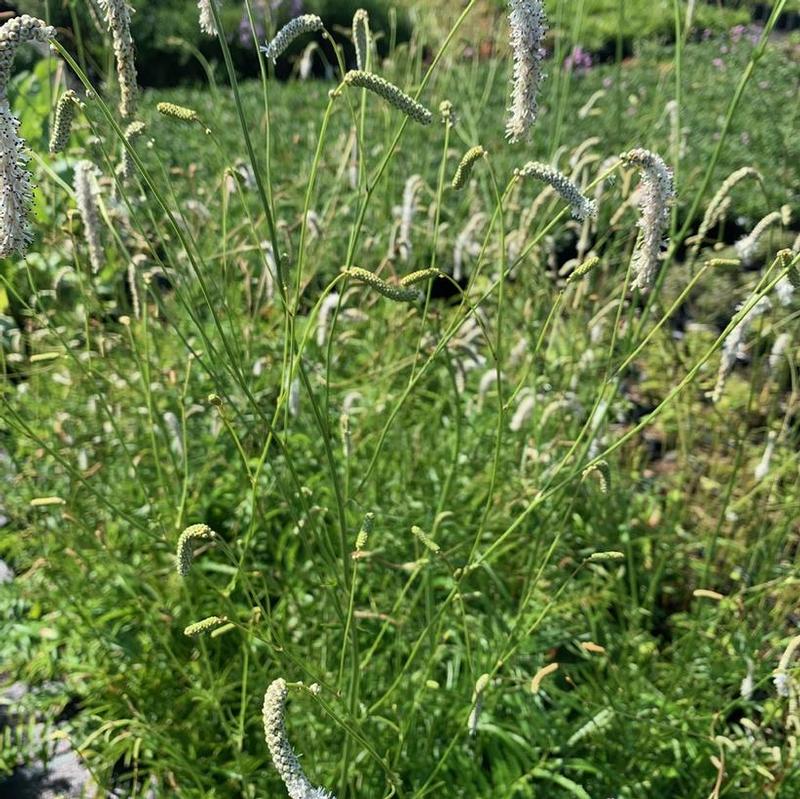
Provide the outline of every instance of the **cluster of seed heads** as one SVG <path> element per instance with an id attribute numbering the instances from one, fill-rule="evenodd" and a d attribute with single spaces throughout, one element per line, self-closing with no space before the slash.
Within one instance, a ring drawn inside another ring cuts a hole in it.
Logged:
<path id="1" fill-rule="evenodd" d="M 335 799 L 332 795 L 324 789 L 313 786 L 306 776 L 288 739 L 285 724 L 285 713 L 288 690 L 285 680 L 279 678 L 272 682 L 265 693 L 262 712 L 265 740 L 274 765 L 286 788 L 290 799 Z"/>
<path id="2" fill-rule="evenodd" d="M 176 555 L 176 565 L 178 574 L 182 577 L 186 577 L 190 570 L 193 559 L 193 547 L 195 542 L 204 540 L 207 541 L 213 540 L 217 537 L 216 534 L 208 525 L 200 523 L 189 526 L 182 532 L 177 542 Z"/>
<path id="3" fill-rule="evenodd" d="M 414 303 L 419 301 L 423 298 L 419 291 L 413 289 L 391 284 L 384 280 L 374 273 L 359 267 L 342 267 L 342 273 L 349 277 L 356 279 L 370 286 L 387 298 L 400 302 L 407 302 Z"/>
<path id="4" fill-rule="evenodd" d="M 105 15 L 107 24 L 112 36 L 120 94 L 119 110 L 122 117 L 127 118 L 131 117 L 135 114 L 138 92 L 133 40 L 130 32 L 131 14 L 132 10 L 124 0 L 98 0 Z"/>
<path id="5" fill-rule="evenodd" d="M 478 160 L 486 156 L 487 152 L 480 144 L 469 149 L 462 158 L 452 180 L 452 188 L 455 190 L 460 190 L 464 188 L 469 180 L 474 166 Z"/>
<path id="6" fill-rule="evenodd" d="M 522 178 L 533 177 L 544 182 L 553 188 L 570 206 L 572 216 L 577 219 L 582 220 L 595 217 L 597 213 L 597 207 L 596 202 L 585 197 L 576 184 L 565 175 L 551 166 L 538 162 L 528 162 L 515 173 Z"/>
<path id="7" fill-rule="evenodd" d="M 640 241 L 634 254 L 632 265 L 633 276 L 632 286 L 644 293 L 648 291 L 655 278 L 669 220 L 669 208 L 675 196 L 675 190 L 672 172 L 659 155 L 641 148 L 637 148 L 621 155 L 622 164 L 638 168 L 641 173 L 640 196 L 639 202 L 640 218 L 638 223 L 641 233 Z"/>
<path id="8" fill-rule="evenodd" d="M 537 96 L 542 77 L 542 63 L 544 56 L 543 42 L 547 29 L 547 21 L 541 0 L 509 0 L 510 39 L 514 62 L 511 101 L 506 127 L 506 136 L 513 143 L 525 139 L 536 120 L 538 109 Z"/>
<path id="9" fill-rule="evenodd" d="M 265 55 L 274 62 L 283 54 L 293 41 L 303 34 L 320 31 L 324 28 L 322 20 L 319 16 L 312 14 L 307 14 L 296 17 L 286 24 L 267 45 L 261 48 Z"/>
<path id="10" fill-rule="evenodd" d="M 49 144 L 49 154 L 55 154 L 64 150 L 68 141 L 72 124 L 77 110 L 82 104 L 74 90 L 67 90 L 62 94 L 57 103 L 53 127 Z"/>
<path id="11" fill-rule="evenodd" d="M 366 89 L 376 94 L 410 118 L 423 125 L 429 125 L 432 121 L 432 114 L 429 110 L 391 83 L 372 73 L 360 70 L 352 70 L 345 75 L 344 81 L 348 86 Z"/>

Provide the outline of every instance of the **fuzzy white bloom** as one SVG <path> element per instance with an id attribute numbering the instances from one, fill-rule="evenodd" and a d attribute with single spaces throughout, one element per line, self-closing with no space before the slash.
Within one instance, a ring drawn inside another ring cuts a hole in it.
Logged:
<path id="1" fill-rule="evenodd" d="M 781 657 L 777 668 L 773 674 L 773 679 L 778 695 L 782 697 L 789 697 L 798 691 L 797 683 L 789 673 L 789 665 L 795 652 L 800 646 L 800 635 L 792 637 Z"/>
<path id="2" fill-rule="evenodd" d="M 782 359 L 784 353 L 791 340 L 791 335 L 788 333 L 781 333 L 776 339 L 771 349 L 768 361 L 769 369 L 771 373 L 776 370 Z"/>
<path id="3" fill-rule="evenodd" d="M 509 426 L 511 431 L 518 432 L 529 421 L 535 406 L 535 395 L 529 394 L 522 398 L 517 407 Z"/>
<path id="4" fill-rule="evenodd" d="M 199 12 L 199 25 L 202 32 L 213 37 L 217 32 L 211 5 L 212 1 L 216 4 L 218 10 L 221 5 L 221 0 L 198 0 L 197 4 Z"/>
<path id="5" fill-rule="evenodd" d="M 754 689 L 754 683 L 753 666 L 752 662 L 748 660 L 748 666 L 746 674 L 742 680 L 740 686 L 740 696 L 747 701 L 751 700 Z"/>
<path id="6" fill-rule="evenodd" d="M 783 277 L 775 284 L 774 289 L 781 305 L 789 305 L 793 301 L 795 289 L 791 281 L 788 277 Z"/>
<path id="7" fill-rule="evenodd" d="M 267 45 L 261 48 L 267 57 L 275 62 L 280 55 L 288 48 L 293 41 L 303 34 L 323 30 L 323 22 L 319 16 L 312 14 L 306 14 L 295 18 L 285 25 Z"/>
<path id="8" fill-rule="evenodd" d="M 735 249 L 737 254 L 745 265 L 751 265 L 755 259 L 758 249 L 759 242 L 768 229 L 773 226 L 782 222 L 786 215 L 780 211 L 775 211 L 762 218 L 748 235 L 736 242 Z"/>
<path id="9" fill-rule="evenodd" d="M 316 342 L 319 347 L 324 347 L 327 342 L 330 316 L 337 306 L 339 302 L 340 296 L 337 292 L 332 292 L 325 297 L 321 303 L 318 318 L 316 332 Z"/>
<path id="10" fill-rule="evenodd" d="M 358 9 L 354 15 L 352 23 L 352 34 L 353 42 L 356 54 L 356 63 L 359 70 L 368 70 L 368 61 L 370 37 L 369 18 L 368 12 L 363 9 Z"/>
<path id="11" fill-rule="evenodd" d="M 120 93 L 119 112 L 125 118 L 135 115 L 138 92 L 133 40 L 130 31 L 130 20 L 133 9 L 123 0 L 98 0 L 101 8 L 105 15 L 107 24 L 112 36 Z"/>
<path id="12" fill-rule="evenodd" d="M 710 396 L 713 402 L 718 402 L 724 389 L 727 377 L 738 359 L 742 357 L 744 339 L 753 321 L 769 309 L 772 305 L 765 295 L 759 300 L 731 331 L 725 339 L 723 345 L 719 369 L 715 386 Z M 736 306 L 737 313 L 742 308 L 743 303 Z"/>
<path id="13" fill-rule="evenodd" d="M 413 175 L 406 180 L 403 195 L 403 201 L 400 219 L 399 237 L 397 243 L 398 252 L 402 261 L 409 261 L 412 247 L 411 235 L 413 220 L 417 207 L 416 201 L 418 193 L 425 184 L 419 175 Z"/>
<path id="14" fill-rule="evenodd" d="M 762 177 L 756 169 L 748 166 L 740 168 L 729 175 L 712 198 L 709 204 L 696 234 L 692 239 L 692 245 L 690 253 L 690 260 L 695 259 L 709 231 L 727 212 L 731 203 L 731 193 L 737 184 L 746 179 L 750 178 L 762 182 Z"/>
<path id="15" fill-rule="evenodd" d="M 485 690 L 489 683 L 490 679 L 489 674 L 483 674 L 476 683 L 473 695 L 471 712 L 468 721 L 468 729 L 470 736 L 474 736 L 477 732 L 478 724 L 482 710 Z"/>
<path id="16" fill-rule="evenodd" d="M 41 20 L 25 15 L 11 19 L 0 27 L 0 258 L 16 253 L 23 257 L 32 238 L 30 229 L 29 216 L 32 203 L 32 189 L 24 140 L 18 135 L 19 121 L 11 110 L 6 94 L 6 88 L 10 77 L 14 56 L 19 45 L 28 42 L 46 42 L 54 37 L 56 31 Z"/>
<path id="17" fill-rule="evenodd" d="M 770 431 L 767 438 L 767 441 L 763 455 L 754 470 L 754 476 L 756 481 L 761 481 L 768 474 L 777 436 L 774 431 Z"/>
<path id="18" fill-rule="evenodd" d="M 531 177 L 536 178 L 550 185 L 570 206 L 572 216 L 577 219 L 582 220 L 595 217 L 597 213 L 597 206 L 594 200 L 589 199 L 582 195 L 578 186 L 562 173 L 550 166 L 539 162 L 527 162 L 516 174 L 520 177 Z"/>
<path id="19" fill-rule="evenodd" d="M 289 413 L 293 417 L 298 417 L 300 413 L 300 380 L 296 376 L 292 381 L 289 387 L 288 404 Z"/>
<path id="20" fill-rule="evenodd" d="M 286 788 L 290 799 L 334 799 L 333 795 L 323 789 L 313 786 L 306 777 L 288 739 L 284 722 L 286 700 L 288 692 L 286 682 L 280 678 L 273 681 L 266 691 L 262 711 L 265 739 L 274 765 Z"/>
<path id="21" fill-rule="evenodd" d="M 541 66 L 544 55 L 543 42 L 547 29 L 547 20 L 541 0 L 509 0 L 510 41 L 513 53 L 514 62 L 511 104 L 506 126 L 506 136 L 512 142 L 518 142 L 525 138 L 536 120 L 538 109 L 537 94 L 543 75 Z"/>
<path id="22" fill-rule="evenodd" d="M 99 190 L 96 178 L 96 168 L 93 163 L 87 160 L 82 160 L 75 166 L 74 177 L 74 184 L 77 206 L 82 220 L 84 232 L 89 252 L 91 266 L 94 273 L 99 272 L 103 264 L 103 251 L 100 234 L 100 219 L 97 201 Z"/>
<path id="23" fill-rule="evenodd" d="M 32 203 L 32 191 L 30 175 L 27 168 L 27 158 L 24 141 L 18 135 L 19 121 L 11 111 L 7 99 L 3 96 L 0 100 L 0 257 L 6 257 L 14 253 L 24 256 L 32 237 L 30 227 L 29 216 Z"/>
<path id="24" fill-rule="evenodd" d="M 14 56 L 19 45 L 28 42 L 37 42 L 44 43 L 55 37 L 55 29 L 39 19 L 26 15 L 12 18 L 0 27 L 0 96 L 5 97 L 7 85 L 10 77 Z"/>
<path id="25" fill-rule="evenodd" d="M 638 224 L 641 231 L 641 240 L 634 254 L 632 267 L 634 276 L 631 286 L 645 292 L 650 288 L 654 280 L 669 218 L 669 206 L 675 196 L 673 173 L 659 155 L 638 147 L 620 156 L 625 166 L 636 166 L 641 172 L 641 197 L 639 201 L 640 217 Z"/>

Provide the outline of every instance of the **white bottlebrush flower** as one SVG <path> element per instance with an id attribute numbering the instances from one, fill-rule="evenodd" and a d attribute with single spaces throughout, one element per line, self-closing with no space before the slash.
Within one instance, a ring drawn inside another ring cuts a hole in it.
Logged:
<path id="1" fill-rule="evenodd" d="M 74 186 L 78 210 L 82 219 L 84 233 L 89 251 L 90 263 L 94 273 L 99 272 L 103 264 L 103 251 L 100 234 L 100 217 L 97 202 L 97 196 L 99 192 L 96 177 L 96 168 L 93 163 L 87 160 L 82 160 L 75 166 L 74 177 Z"/>
<path id="2" fill-rule="evenodd" d="M 769 355 L 768 362 L 770 373 L 774 373 L 781 361 L 784 353 L 791 340 L 791 335 L 788 333 L 781 333 L 774 342 Z"/>
<path id="3" fill-rule="evenodd" d="M 754 683 L 753 666 L 752 662 L 748 659 L 747 664 L 747 671 L 740 684 L 740 696 L 747 701 L 751 701 L 754 689 Z"/>
<path id="4" fill-rule="evenodd" d="M 98 0 L 105 16 L 107 24 L 112 36 L 120 93 L 119 112 L 125 118 L 135 115 L 138 91 L 137 82 L 137 74 L 134 56 L 134 45 L 130 30 L 130 19 L 133 9 L 123 0 Z"/>
<path id="5" fill-rule="evenodd" d="M 737 254 L 745 265 L 751 265 L 755 259 L 758 249 L 759 242 L 768 229 L 773 226 L 782 222 L 786 215 L 780 211 L 775 211 L 762 218 L 748 235 L 736 242 L 735 249 Z"/>
<path id="6" fill-rule="evenodd" d="M 265 693 L 262 711 L 265 738 L 274 766 L 285 785 L 290 799 L 334 799 L 333 795 L 323 789 L 313 786 L 304 773 L 297 757 L 288 739 L 285 726 L 285 709 L 288 690 L 285 680 L 279 678 L 272 682 Z"/>
<path id="7" fill-rule="evenodd" d="M 316 342 L 319 347 L 326 346 L 329 329 L 329 320 L 331 315 L 339 303 L 340 295 L 336 292 L 330 292 L 323 300 L 320 306 L 318 317 L 316 332 Z"/>
<path id="8" fill-rule="evenodd" d="M 32 238 L 30 227 L 29 216 L 32 203 L 32 190 L 30 176 L 27 167 L 27 158 L 24 141 L 18 135 L 19 121 L 11 111 L 7 99 L 3 96 L 0 100 L 0 258 L 16 253 L 23 257 Z"/>
<path id="9" fill-rule="evenodd" d="M 675 190 L 672 172 L 660 156 L 642 148 L 637 148 L 621 155 L 621 159 L 626 166 L 636 166 L 641 172 L 641 197 L 639 201 L 640 217 L 638 224 L 641 231 L 641 238 L 633 257 L 633 276 L 632 287 L 644 292 L 650 288 L 655 277 L 669 219 L 669 206 L 675 196 Z"/>
<path id="10" fill-rule="evenodd" d="M 765 296 L 759 300 L 731 331 L 725 339 L 723 345 L 719 369 L 715 386 L 710 395 L 713 402 L 718 402 L 724 389 L 727 377 L 738 359 L 742 356 L 743 345 L 744 339 L 753 321 L 771 307 L 769 299 Z M 743 308 L 741 304 L 736 307 L 737 312 Z"/>
<path id="11" fill-rule="evenodd" d="M 31 42 L 45 43 L 55 37 L 55 29 L 40 19 L 25 15 L 10 19 L 0 27 L 0 96 L 5 97 L 6 89 L 10 77 L 13 61 L 16 51 L 20 44 Z"/>
<path id="12" fill-rule="evenodd" d="M 547 22 L 542 2 L 538 0 L 509 0 L 509 10 L 510 38 L 514 62 L 511 104 L 506 126 L 506 136 L 512 142 L 519 142 L 527 136 L 536 119 L 538 110 L 537 94 L 543 75 L 541 66 L 544 55 L 543 42 L 547 29 Z"/>
<path id="13" fill-rule="evenodd" d="M 218 10 L 221 5 L 221 0 L 198 0 L 197 4 L 199 12 L 199 25 L 202 32 L 213 37 L 217 32 L 211 5 L 212 1 L 216 4 Z"/>
<path id="14" fill-rule="evenodd" d="M 300 379 L 296 376 L 291 382 L 289 387 L 288 402 L 288 409 L 291 416 L 297 418 L 300 413 Z"/>
<path id="15" fill-rule="evenodd" d="M 267 57 L 275 62 L 280 55 L 288 48 L 293 41 L 303 34 L 320 31 L 324 26 L 321 18 L 313 14 L 306 14 L 295 18 L 285 25 L 267 45 L 261 48 Z"/>
<path id="16" fill-rule="evenodd" d="M 532 394 L 527 394 L 519 402 L 509 425 L 511 432 L 519 432 L 523 427 L 529 421 L 535 406 L 535 396 Z"/>
<path id="17" fill-rule="evenodd" d="M 411 234 L 413 221 L 417 206 L 416 201 L 418 193 L 425 184 L 419 175 L 412 175 L 405 183 L 400 221 L 399 237 L 397 241 L 397 249 L 402 261 L 408 261 L 412 250 Z"/>
<path id="18" fill-rule="evenodd" d="M 759 462 L 754 470 L 754 476 L 756 481 L 761 481 L 768 474 L 777 436 L 774 431 L 770 431 L 767 438 L 765 449 Z"/>
<path id="19" fill-rule="evenodd" d="M 589 199 L 582 195 L 578 186 L 562 173 L 550 166 L 539 162 L 529 162 L 516 172 L 519 177 L 531 177 L 536 178 L 550 185 L 570 206 L 572 216 L 577 219 L 582 220 L 595 217 L 597 213 L 597 206 L 594 200 Z"/>
<path id="20" fill-rule="evenodd" d="M 722 184 L 710 202 L 705 213 L 692 246 L 691 255 L 692 261 L 696 256 L 710 229 L 721 219 L 730 203 L 730 195 L 735 186 L 742 181 L 750 178 L 762 182 L 762 178 L 759 172 L 752 167 L 746 166 L 734 171 Z"/>
<path id="21" fill-rule="evenodd" d="M 46 42 L 54 37 L 56 30 L 41 20 L 25 15 L 11 19 L 0 27 L 0 257 L 6 257 L 14 253 L 24 256 L 31 239 L 29 216 L 32 202 L 32 187 L 27 165 L 28 158 L 25 152 L 25 144 L 18 132 L 19 121 L 11 110 L 6 94 L 6 88 L 10 77 L 14 56 L 19 45 L 28 42 Z"/>
<path id="22" fill-rule="evenodd" d="M 478 725 L 482 711 L 485 690 L 489 683 L 490 679 L 489 674 L 483 674 L 476 683 L 472 700 L 472 708 L 468 720 L 468 731 L 471 736 L 476 736 Z"/>
<path id="23" fill-rule="evenodd" d="M 354 15 L 352 23 L 352 35 L 356 56 L 356 62 L 358 70 L 367 70 L 370 41 L 369 15 L 367 11 L 363 9 L 358 9 Z"/>

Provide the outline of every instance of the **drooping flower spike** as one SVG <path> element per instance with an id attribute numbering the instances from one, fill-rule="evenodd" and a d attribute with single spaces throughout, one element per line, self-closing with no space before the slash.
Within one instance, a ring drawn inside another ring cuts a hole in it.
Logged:
<path id="1" fill-rule="evenodd" d="M 421 293 L 417 290 L 388 283 L 373 272 L 357 267 L 344 267 L 341 272 L 349 277 L 356 279 L 367 284 L 384 296 L 390 299 L 400 302 L 408 302 L 412 303 L 420 301 L 422 297 Z"/>
<path id="2" fill-rule="evenodd" d="M 471 175 L 473 168 L 477 161 L 486 156 L 487 152 L 480 144 L 469 149 L 462 158 L 456 171 L 452 181 L 452 188 L 455 190 L 460 190 L 465 187 Z"/>
<path id="3" fill-rule="evenodd" d="M 537 94 L 543 77 L 542 66 L 544 55 L 543 41 L 547 30 L 547 20 L 541 0 L 509 0 L 509 9 L 510 39 L 514 61 L 511 102 L 506 127 L 506 135 L 510 142 L 515 143 L 525 139 L 536 120 L 538 112 Z"/>
<path id="4" fill-rule="evenodd" d="M 68 141 L 72 125 L 76 112 L 81 105 L 78 95 L 72 90 L 67 90 L 61 96 L 57 104 L 51 136 L 49 143 L 49 153 L 53 155 L 64 150 Z"/>
<path id="5" fill-rule="evenodd" d="M 638 224 L 641 231 L 641 239 L 633 256 L 632 270 L 633 276 L 632 286 L 644 293 L 648 291 L 655 278 L 669 220 L 669 207 L 675 197 L 675 190 L 672 172 L 660 156 L 643 148 L 637 148 L 621 155 L 623 165 L 637 167 L 641 173 L 641 195 L 639 200 L 640 218 Z"/>
<path id="6" fill-rule="evenodd" d="M 216 534 L 208 525 L 200 523 L 192 525 L 186 528 L 182 533 L 178 540 L 176 551 L 176 565 L 178 574 L 182 577 L 187 576 L 191 567 L 193 559 L 193 548 L 194 542 L 202 540 L 215 540 Z"/>
<path id="7" fill-rule="evenodd" d="M 100 5 L 105 14 L 107 24 L 112 36 L 120 94 L 119 110 L 122 117 L 127 118 L 131 117 L 135 114 L 138 94 L 137 77 L 134 54 L 134 45 L 130 30 L 132 8 L 123 0 L 99 0 Z"/>
<path id="8" fill-rule="evenodd" d="M 27 168 L 28 157 L 25 151 L 25 142 L 19 135 L 19 121 L 10 108 L 6 92 L 15 53 L 20 44 L 28 42 L 47 42 L 55 36 L 55 29 L 39 19 L 24 15 L 11 19 L 0 27 L 0 258 L 15 254 L 23 257 L 32 238 L 29 218 L 33 197 L 30 173 Z"/>
<path id="9" fill-rule="evenodd" d="M 199 12 L 199 25 L 202 32 L 210 36 L 215 36 L 217 32 L 211 5 L 212 1 L 219 10 L 221 4 L 221 0 L 198 0 L 197 4 Z"/>
<path id="10" fill-rule="evenodd" d="M 375 74 L 358 70 L 352 70 L 345 75 L 344 82 L 349 86 L 366 89 L 378 95 L 413 120 L 423 125 L 431 124 L 433 117 L 430 111 L 394 85 Z"/>
<path id="11" fill-rule="evenodd" d="M 534 177 L 550 185 L 570 206 L 572 216 L 577 219 L 583 220 L 597 216 L 597 203 L 582 195 L 577 185 L 562 173 L 550 166 L 539 162 L 527 162 L 516 174 L 520 177 Z"/>
<path id="12" fill-rule="evenodd" d="M 323 30 L 323 22 L 319 16 L 312 14 L 306 14 L 295 18 L 285 25 L 267 45 L 261 48 L 265 55 L 274 62 L 282 55 L 294 40 L 304 34 Z"/>
<path id="13" fill-rule="evenodd" d="M 262 712 L 265 739 L 274 765 L 286 788 L 290 799 L 335 799 L 326 789 L 313 786 L 306 776 L 288 739 L 285 724 L 285 714 L 288 689 L 284 679 L 280 678 L 272 682 L 265 693 Z"/>

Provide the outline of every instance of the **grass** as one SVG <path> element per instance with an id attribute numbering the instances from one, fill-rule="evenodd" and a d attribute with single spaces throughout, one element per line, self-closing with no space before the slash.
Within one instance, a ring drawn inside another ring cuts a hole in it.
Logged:
<path id="1" fill-rule="evenodd" d="M 210 89 L 147 92 L 140 102 L 147 133 L 135 143 L 137 177 L 126 185 L 113 176 L 120 149 L 113 97 L 93 96 L 66 155 L 33 160 L 39 177 L 36 242 L 26 259 L 5 261 L 0 424 L 7 484 L 0 552 L 18 577 L 0 590 L 0 658 L 11 676 L 34 686 L 27 713 L 59 721 L 101 785 L 136 797 L 153 780 L 159 797 L 283 796 L 264 743 L 259 709 L 267 686 L 276 677 L 322 686 L 319 694 L 294 689 L 286 722 L 309 778 L 339 796 L 588 797 L 800 796 L 796 756 L 797 710 L 772 685 L 773 670 L 797 626 L 796 343 L 769 366 L 777 336 L 796 330 L 797 300 L 779 303 L 773 285 L 796 267 L 797 257 L 775 258 L 796 237 L 797 221 L 771 229 L 753 266 L 706 266 L 771 210 L 798 206 L 797 67 L 789 38 L 733 43 L 728 39 L 639 49 L 635 58 L 575 75 L 551 62 L 533 142 L 515 149 L 503 142 L 509 59 L 470 58 L 458 31 L 441 61 L 430 65 L 443 40 L 431 23 L 377 70 L 407 90 L 420 88 L 437 121 L 421 130 L 373 97 L 350 91 L 329 99 L 334 83 L 242 84 L 238 101 L 221 71 Z M 634 173 L 617 168 L 601 192 L 599 219 L 584 229 L 535 183 L 512 183 L 513 169 L 530 159 L 557 160 L 563 170 L 581 145 L 590 156 L 576 177 L 591 195 L 604 158 L 638 145 L 660 152 L 675 169 L 678 192 L 661 280 L 647 298 L 629 292 L 629 265 L 637 237 Z M 339 274 L 343 263 L 373 269 L 391 278 L 431 265 L 450 275 L 458 244 L 468 277 L 458 291 L 447 277 L 421 284 L 427 299 L 418 305 L 398 304 Z M 100 165 L 105 267 L 93 275 L 70 185 L 75 162 L 85 156 Z M 727 215 L 692 262 L 684 245 L 723 178 L 744 164 L 757 167 L 765 180 L 737 188 Z M 55 59 L 16 81 L 14 102 L 30 145 L 42 154 L 37 125 L 48 116 Z M 742 313 L 767 294 L 773 308 L 755 319 L 719 402 L 710 402 L 724 343 Z M 181 529 L 207 523 L 220 539 L 199 549 L 187 579 L 175 574 L 175 548 Z M 407 261 L 391 246 L 407 179 L 422 176 Z M 491 153 L 461 194 L 447 188 L 461 154 L 479 142 Z M 215 637 L 186 638 L 184 627 L 213 614 L 234 624 Z M 154 112 L 164 99 L 195 108 L 202 123 L 190 125 Z M 476 682 L 489 674 L 475 736 L 468 731 Z M 566 278 L 592 251 L 600 263 L 580 280 Z M 445 98 L 454 104 L 456 126 L 439 123 L 437 106 Z M 368 511 L 375 526 L 355 559 L 356 540 Z M 776 440 L 768 472 L 755 478 L 771 432 Z M 7 769 L 26 754 L 16 741 L 0 757 Z M 611 475 L 606 491 L 588 467 L 603 462 Z M 318 317 L 332 291 L 340 295 L 322 329 Z M 459 236 L 471 218 L 477 231 L 472 243 Z M 532 677 L 557 662 L 534 694 Z"/>

